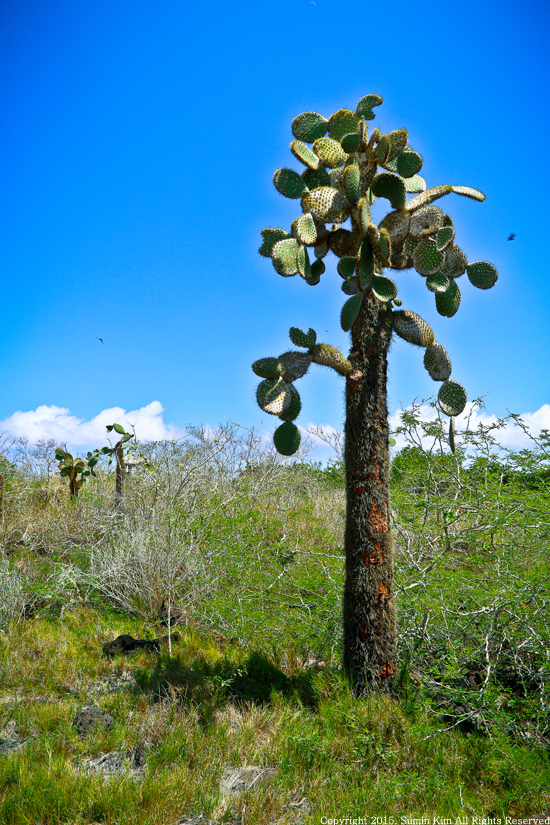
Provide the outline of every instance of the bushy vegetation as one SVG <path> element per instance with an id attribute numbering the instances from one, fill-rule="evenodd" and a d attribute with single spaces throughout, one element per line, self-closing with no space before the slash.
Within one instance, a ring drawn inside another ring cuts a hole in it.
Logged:
<path id="1" fill-rule="evenodd" d="M 308 460 L 307 447 L 292 459 L 282 458 L 255 433 L 235 426 L 193 429 L 184 441 L 138 444 L 134 470 L 125 477 L 123 496 L 117 495 L 115 474 L 100 462 L 75 499 L 58 471 L 54 443 L 3 442 L 0 572 L 0 728 L 15 724 L 25 746 L 0 756 L 0 821 L 8 823 L 179 823 L 202 812 L 207 822 L 319 822 L 321 817 L 424 815 L 525 815 L 550 807 L 549 575 L 550 489 L 550 435 L 544 432 L 523 451 L 505 450 L 497 441 L 505 421 L 457 434 L 455 454 L 450 453 L 441 420 L 422 421 L 419 407 L 405 413 L 399 433 L 407 442 L 392 461 L 392 501 L 400 671 L 397 696 L 354 700 L 341 668 L 341 611 L 345 496 L 341 444 L 327 468 Z M 110 660 L 102 654 L 102 643 L 123 632 L 144 639 L 160 635 L 159 609 L 166 598 L 184 610 L 190 623 L 161 655 L 139 652 Z M 127 773 L 110 782 L 81 768 L 87 758 L 119 749 L 127 754 L 143 745 L 147 769 L 139 780 Z M 223 770 L 248 764 L 277 767 L 275 781 L 231 799 L 218 790 Z M 116 725 L 83 741 L 70 723 L 77 709 L 95 702 L 111 712 Z"/>

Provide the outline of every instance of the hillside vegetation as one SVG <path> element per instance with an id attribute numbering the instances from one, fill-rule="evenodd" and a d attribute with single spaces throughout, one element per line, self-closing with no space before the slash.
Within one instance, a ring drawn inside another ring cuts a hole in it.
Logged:
<path id="1" fill-rule="evenodd" d="M 125 476 L 122 497 L 116 495 L 114 472 L 100 462 L 74 499 L 58 470 L 54 442 L 36 445 L 4 439 L 0 467 L 0 821 L 6 825 L 238 823 L 319 823 L 323 817 L 380 817 L 449 816 L 524 816 L 550 809 L 550 728 L 549 649 L 550 440 L 547 432 L 518 452 L 499 447 L 498 434 L 504 422 L 458 435 L 455 456 L 449 450 L 441 421 L 423 422 L 416 407 L 404 415 L 401 433 L 407 441 L 392 462 L 392 512 L 400 666 L 395 696 L 354 700 L 341 669 L 341 607 L 345 502 L 342 462 L 338 452 L 325 468 L 308 460 L 306 451 L 285 460 L 252 433 L 230 423 L 216 430 L 195 429 L 181 442 L 141 443 L 134 451 L 145 460 Z M 169 635 L 159 650 L 107 656 L 101 646 L 121 634 L 150 640 Z M 179 627 L 167 628 L 161 622 L 165 600 L 182 610 Z M 99 722 L 85 731 L 77 724 L 79 712 L 93 706 Z M 252 782 L 234 778 L 247 765 L 257 769 Z"/>

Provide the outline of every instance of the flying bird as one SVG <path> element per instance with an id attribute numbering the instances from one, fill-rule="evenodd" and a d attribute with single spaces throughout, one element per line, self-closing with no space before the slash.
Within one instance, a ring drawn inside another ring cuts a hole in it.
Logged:
<path id="1" fill-rule="evenodd" d="M 96 336 L 97 340 L 99 340 L 103 345 L 104 343 L 104 342 L 102 338 Z"/>
<path id="2" fill-rule="evenodd" d="M 511 241 L 515 239 L 515 233 L 513 233 L 508 237 L 508 241 Z"/>

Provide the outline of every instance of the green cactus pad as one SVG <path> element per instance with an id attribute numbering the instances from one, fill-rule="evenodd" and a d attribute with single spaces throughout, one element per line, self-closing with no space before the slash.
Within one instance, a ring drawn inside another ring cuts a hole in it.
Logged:
<path id="1" fill-rule="evenodd" d="M 389 172 L 383 172 L 375 176 L 371 188 L 372 192 L 378 197 L 383 197 L 389 200 L 395 210 L 403 208 L 406 202 L 406 194 L 405 185 L 403 181 L 399 176 Z"/>
<path id="2" fill-rule="evenodd" d="M 413 260 L 414 266 L 418 273 L 424 276 L 433 275 L 440 271 L 444 261 L 444 257 L 443 253 L 437 250 L 435 240 L 429 237 L 421 240 L 416 247 L 413 254 Z"/>
<path id="3" fill-rule="evenodd" d="M 347 157 L 339 142 L 327 137 L 323 137 L 313 143 L 313 150 L 323 164 L 328 167 L 333 169 L 338 167 L 344 163 Z"/>
<path id="4" fill-rule="evenodd" d="M 359 253 L 357 257 L 357 282 L 360 289 L 364 291 L 370 287 L 373 281 L 374 269 L 374 256 L 372 246 L 368 237 L 365 237 L 362 242 Z"/>
<path id="5" fill-rule="evenodd" d="M 450 448 L 453 455 L 455 454 L 455 449 L 454 426 L 454 419 L 451 415 L 449 425 L 449 431 L 448 435 L 449 443 Z"/>
<path id="6" fill-rule="evenodd" d="M 406 129 L 401 129 L 399 130 L 394 130 L 389 134 L 390 150 L 386 158 L 386 163 L 395 160 L 405 148 L 407 144 L 408 135 Z"/>
<path id="7" fill-rule="evenodd" d="M 377 157 L 379 165 L 386 165 L 389 159 L 389 155 L 391 148 L 391 143 L 389 135 L 382 135 L 378 144 L 377 151 Z"/>
<path id="8" fill-rule="evenodd" d="M 422 176 L 418 175 L 414 175 L 413 177 L 405 179 L 405 186 L 407 193 L 415 194 L 424 192 L 428 188 L 425 180 Z"/>
<path id="9" fill-rule="evenodd" d="M 324 166 L 319 165 L 317 169 L 308 169 L 304 170 L 301 175 L 302 179 L 310 191 L 320 187 L 330 185 L 330 179 L 327 171 Z"/>
<path id="10" fill-rule="evenodd" d="M 302 210 L 305 212 L 309 211 L 316 217 L 322 221 L 327 222 L 341 223 L 349 217 L 351 206 L 343 193 L 332 187 L 321 187 L 306 194 L 302 200 Z"/>
<path id="11" fill-rule="evenodd" d="M 317 259 L 320 259 L 324 257 L 328 254 L 330 248 L 328 244 L 328 240 L 325 240 L 320 243 L 316 244 L 314 248 L 314 253 Z"/>
<path id="12" fill-rule="evenodd" d="M 299 140 L 307 143 L 311 143 L 325 135 L 328 127 L 328 120 L 321 115 L 315 112 L 304 112 L 293 119 L 291 127 L 294 137 Z"/>
<path id="13" fill-rule="evenodd" d="M 281 376 L 285 382 L 291 383 L 300 378 L 307 373 L 312 360 L 312 357 L 309 352 L 293 351 L 288 351 L 279 356 L 278 362 L 281 366 L 282 370 Z"/>
<path id="14" fill-rule="evenodd" d="M 467 274 L 471 283 L 478 288 L 483 289 L 489 289 L 495 284 L 498 278 L 498 274 L 496 269 L 492 264 L 482 261 L 467 264 Z"/>
<path id="15" fill-rule="evenodd" d="M 307 167 L 315 171 L 319 166 L 319 159 L 306 144 L 301 141 L 294 141 L 290 144 L 290 148 L 294 156 Z"/>
<path id="16" fill-rule="evenodd" d="M 357 151 L 362 142 L 360 133 L 351 133 L 347 134 L 342 138 L 341 143 L 342 148 L 347 154 L 351 154 Z"/>
<path id="17" fill-rule="evenodd" d="M 365 196 L 359 202 L 357 206 L 359 217 L 360 226 L 362 231 L 366 232 L 371 222 L 371 218 L 369 197 Z M 368 190 L 369 195 L 371 190 Z"/>
<path id="18" fill-rule="evenodd" d="M 306 334 L 301 330 L 299 328 L 291 327 L 289 333 L 290 340 L 297 346 L 309 348 L 315 345 L 316 341 L 316 332 L 311 327 Z"/>
<path id="19" fill-rule="evenodd" d="M 314 285 L 318 283 L 322 274 L 324 273 L 326 268 L 324 263 L 321 259 L 317 259 L 311 264 L 310 273 L 310 277 L 307 281 Z"/>
<path id="20" fill-rule="evenodd" d="M 393 303 L 395 306 L 400 307 L 402 306 L 402 300 L 398 298 L 394 298 Z"/>
<path id="21" fill-rule="evenodd" d="M 349 165 L 344 171 L 342 182 L 343 191 L 351 204 L 357 204 L 361 197 L 361 182 L 359 169 L 357 165 Z"/>
<path id="22" fill-rule="evenodd" d="M 291 393 L 288 388 L 286 382 L 281 378 L 276 379 L 267 379 L 261 382 L 257 390 L 256 398 L 258 404 L 263 411 L 277 416 L 289 406 L 291 399 Z"/>
<path id="23" fill-rule="evenodd" d="M 441 408 L 444 413 L 449 416 L 457 416 L 462 413 L 466 405 L 467 399 L 467 395 L 464 387 L 455 381 L 447 380 L 442 385 L 438 394 L 438 400 Z"/>
<path id="24" fill-rule="evenodd" d="M 461 276 L 465 272 L 468 263 L 467 258 L 462 249 L 455 245 L 454 245 L 445 250 L 445 256 L 443 265 L 441 271 L 449 277 L 454 278 Z"/>
<path id="25" fill-rule="evenodd" d="M 289 405 L 284 411 L 279 414 L 279 418 L 284 421 L 292 421 L 296 419 L 300 413 L 301 409 L 301 401 L 299 393 L 292 384 L 288 384 L 288 387 L 291 393 L 291 400 Z"/>
<path id="26" fill-rule="evenodd" d="M 344 293 L 348 295 L 355 295 L 359 292 L 359 288 L 357 284 L 357 279 L 355 275 L 348 278 L 342 283 L 341 288 Z"/>
<path id="27" fill-rule="evenodd" d="M 275 430 L 273 438 L 274 444 L 277 450 L 281 455 L 290 456 L 296 453 L 300 445 L 301 439 L 300 431 L 292 421 L 287 421 Z"/>
<path id="28" fill-rule="evenodd" d="M 409 147 L 405 147 L 396 158 L 396 171 L 404 178 L 411 178 L 419 172 L 422 167 L 423 163 L 422 157 Z"/>
<path id="29" fill-rule="evenodd" d="M 293 170 L 285 168 L 276 171 L 273 178 L 274 185 L 280 193 L 289 198 L 294 199 L 300 198 L 308 192 L 308 188 L 305 182 L 301 176 Z"/>
<path id="30" fill-rule="evenodd" d="M 414 251 L 419 242 L 419 239 L 409 235 L 406 239 L 403 245 L 403 250 L 407 255 L 412 256 L 414 253 Z"/>
<path id="31" fill-rule="evenodd" d="M 410 225 L 409 232 L 413 237 L 418 238 L 428 234 L 434 234 L 443 223 L 444 217 L 444 213 L 436 206 L 425 206 L 412 214 L 410 221 Z"/>
<path id="32" fill-rule="evenodd" d="M 330 367 L 342 375 L 348 375 L 353 369 L 351 362 L 348 361 L 336 347 L 326 344 L 320 344 L 311 348 L 311 353 L 313 361 L 318 364 Z"/>
<path id="33" fill-rule="evenodd" d="M 338 260 L 337 270 L 340 276 L 344 279 L 354 276 L 355 272 L 356 262 L 356 258 L 353 256 L 344 256 Z"/>
<path id="34" fill-rule="evenodd" d="M 485 195 L 481 191 L 476 189 L 472 187 L 464 186 L 452 186 L 452 192 L 456 194 L 462 195 L 482 203 L 485 199 Z"/>
<path id="35" fill-rule="evenodd" d="M 452 370 L 452 365 L 447 351 L 438 343 L 434 341 L 426 350 L 424 357 L 424 365 L 433 380 L 440 381 L 445 381 L 450 377 Z"/>
<path id="36" fill-rule="evenodd" d="M 277 358 L 268 357 L 257 360 L 252 364 L 252 369 L 257 376 L 270 379 L 276 379 L 282 375 L 282 367 Z"/>
<path id="37" fill-rule="evenodd" d="M 344 305 L 341 312 L 341 326 L 344 331 L 348 331 L 350 330 L 358 315 L 361 308 L 363 297 L 363 293 L 361 292 L 356 295 L 348 299 Z"/>
<path id="38" fill-rule="evenodd" d="M 263 257 L 271 257 L 274 245 L 280 240 L 289 239 L 290 235 L 285 230 L 278 228 L 267 228 L 261 231 L 261 234 L 264 240 L 258 251 Z"/>
<path id="39" fill-rule="evenodd" d="M 453 222 L 451 217 L 449 215 L 445 215 L 443 220 L 443 224 L 442 224 L 444 227 L 453 226 Z"/>
<path id="40" fill-rule="evenodd" d="M 299 216 L 292 223 L 291 227 L 292 235 L 299 243 L 311 246 L 315 245 L 317 238 L 317 230 L 314 219 L 311 213 L 306 213 Z"/>
<path id="41" fill-rule="evenodd" d="M 405 240 L 409 232 L 410 218 L 409 214 L 404 211 L 394 211 L 387 214 L 378 225 L 379 231 L 386 230 L 389 236 L 390 240 L 392 246 L 400 246 Z"/>
<path id="42" fill-rule="evenodd" d="M 379 241 L 380 250 L 383 262 L 385 263 L 389 261 L 391 254 L 391 243 L 389 234 L 387 229 L 383 228 L 380 230 Z"/>
<path id="43" fill-rule="evenodd" d="M 434 334 L 427 322 L 415 313 L 409 310 L 399 310 L 393 313 L 393 328 L 399 336 L 410 343 L 424 347 L 430 346 L 434 341 Z"/>
<path id="44" fill-rule="evenodd" d="M 442 226 L 438 231 L 435 238 L 436 244 L 438 251 L 443 251 L 447 249 L 453 243 L 455 234 L 453 226 Z"/>
<path id="45" fill-rule="evenodd" d="M 272 260 L 275 270 L 281 275 L 286 277 L 291 276 L 296 274 L 298 270 L 297 255 L 300 245 L 292 238 L 279 241 L 274 245 L 272 252 Z"/>
<path id="46" fill-rule="evenodd" d="M 456 313 L 460 305 L 461 295 L 458 285 L 451 279 L 449 287 L 445 292 L 435 292 L 436 302 L 436 308 L 439 314 L 446 317 L 453 317 Z"/>
<path id="47" fill-rule="evenodd" d="M 328 127 L 330 139 L 340 142 L 343 137 L 351 133 L 357 133 L 359 129 L 359 123 L 360 119 L 355 113 L 350 110 L 341 109 L 330 117 Z"/>
<path id="48" fill-rule="evenodd" d="M 384 276 L 375 275 L 372 279 L 372 290 L 376 298 L 381 302 L 387 302 L 394 299 L 397 294 L 397 286 L 392 280 Z"/>
<path id="49" fill-rule="evenodd" d="M 449 185 L 441 185 L 443 186 L 434 187 L 423 191 L 407 202 L 405 207 L 408 212 L 413 212 L 422 207 L 429 204 L 453 191 L 453 187 Z"/>
<path id="50" fill-rule="evenodd" d="M 309 280 L 311 276 L 311 268 L 308 251 L 306 247 L 300 244 L 297 253 L 296 260 L 298 272 L 303 279 Z"/>
<path id="51" fill-rule="evenodd" d="M 438 272 L 438 273 L 428 276 L 426 281 L 426 285 L 429 290 L 433 292 L 446 292 L 449 288 L 450 284 L 450 280 L 447 275 L 443 274 L 442 272 Z"/>
<path id="52" fill-rule="evenodd" d="M 370 94 L 361 98 L 356 107 L 356 116 L 365 120 L 370 120 L 374 119 L 375 115 L 372 111 L 373 108 L 382 104 L 383 102 L 383 98 L 375 94 Z"/>

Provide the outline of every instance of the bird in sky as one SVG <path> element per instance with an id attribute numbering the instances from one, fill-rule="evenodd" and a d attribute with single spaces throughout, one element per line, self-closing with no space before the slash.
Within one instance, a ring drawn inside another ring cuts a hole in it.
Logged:
<path id="1" fill-rule="evenodd" d="M 514 240 L 515 236 L 515 233 L 513 233 L 509 235 L 508 240 L 509 241 L 510 241 Z"/>
<path id="2" fill-rule="evenodd" d="M 99 340 L 103 345 L 104 343 L 104 342 L 102 338 L 96 336 L 97 340 Z"/>

